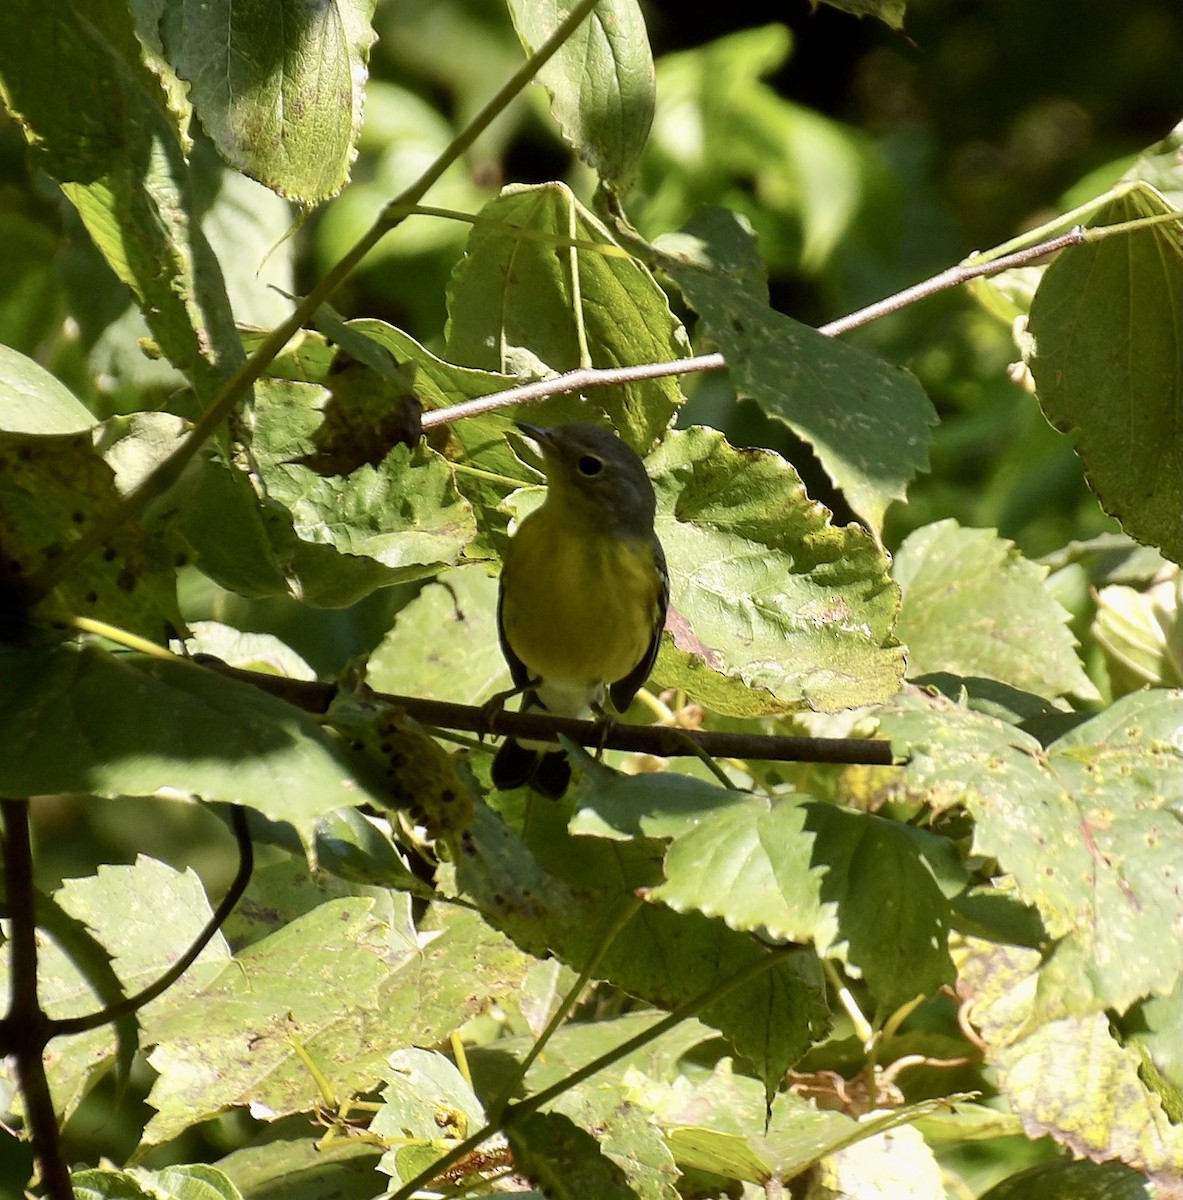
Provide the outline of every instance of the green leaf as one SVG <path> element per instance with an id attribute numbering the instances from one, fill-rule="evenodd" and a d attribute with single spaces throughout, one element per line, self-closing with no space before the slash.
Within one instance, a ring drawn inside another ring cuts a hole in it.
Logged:
<path id="1" fill-rule="evenodd" d="M 270 1124 L 247 1145 L 233 1151 L 216 1164 L 246 1197 L 281 1196 L 290 1200 L 372 1200 L 375 1186 L 375 1170 L 379 1157 L 379 1149 L 362 1141 L 344 1137 L 329 1144 L 318 1139 L 323 1128 L 314 1125 L 309 1117 L 300 1115 Z"/>
<path id="2" fill-rule="evenodd" d="M 978 1028 L 985 1043 L 987 1062 L 997 1070 L 1000 1088 L 1032 1138 L 1049 1134 L 1078 1154 L 1099 1161 L 1116 1159 L 1164 1184 L 1177 1179 L 1183 1170 L 1183 1128 L 1168 1121 L 1159 1097 L 1148 1089 L 1139 1075 L 1140 1057 L 1134 1048 L 1123 1048 L 1113 1035 L 1108 1016 L 1102 1012 L 1041 1022 L 1035 1007 L 1031 976 L 1039 966 L 1039 951 L 989 944 L 970 939 L 959 963 L 963 989 L 973 997 L 967 1018 Z"/>
<path id="3" fill-rule="evenodd" d="M 1042 1200 L 1151 1200 L 1154 1193 L 1144 1175 L 1120 1163 L 1097 1164 L 1086 1160 L 1071 1160 L 1059 1158 L 1027 1168 L 1006 1178 L 983 1194 L 979 1200 L 1026 1200 L 1035 1195 Z"/>
<path id="4" fill-rule="evenodd" d="M 792 1092 L 780 1093 L 767 1106 L 757 1082 L 733 1072 L 726 1059 L 710 1075 L 693 1078 L 684 1074 L 668 1086 L 654 1084 L 633 1097 L 654 1114 L 679 1165 L 760 1185 L 772 1179 L 790 1180 L 827 1156 L 909 1122 L 937 1108 L 939 1101 L 906 1106 L 858 1121 L 842 1112 L 822 1110 Z"/>
<path id="5" fill-rule="evenodd" d="M 680 232 L 679 254 L 663 255 L 658 241 L 659 262 L 701 317 L 699 339 L 713 343 L 724 355 L 735 392 L 755 400 L 767 415 L 782 422 L 813 447 L 826 473 L 875 532 L 880 530 L 888 504 L 904 497 L 908 484 L 928 463 L 929 426 L 936 422 L 934 411 L 920 384 L 900 370 L 797 322 L 769 307 L 765 283 L 756 288 L 721 269 L 737 258 L 736 241 L 750 236 L 734 215 L 717 209 L 702 212 Z M 701 243 L 698 261 L 687 262 L 683 248 L 687 236 Z M 704 261 L 720 264 L 713 270 L 700 265 Z"/>
<path id="6" fill-rule="evenodd" d="M 897 689 L 903 670 L 903 653 L 891 634 L 899 595 L 887 576 L 885 556 L 861 527 L 832 527 L 825 509 L 809 500 L 794 469 L 772 451 L 732 449 L 717 431 L 694 428 L 670 433 L 647 462 L 659 501 L 656 527 L 670 567 L 671 605 L 667 625 L 674 643 L 664 642 L 654 676 L 661 686 L 684 687 L 704 705 L 720 712 L 742 716 L 805 707 L 830 712 L 884 699 Z"/>
<path id="7" fill-rule="evenodd" d="M 399 612 L 394 625 L 372 654 L 367 665 L 367 683 L 377 691 L 475 704 L 512 685 L 498 640 L 496 624 L 497 583 L 484 566 L 472 565 L 442 572 Z"/>
<path id="8" fill-rule="evenodd" d="M 196 190 L 203 199 L 210 194 L 202 212 L 202 228 L 224 272 L 227 292 L 238 324 L 270 328 L 285 319 L 293 309 L 295 241 L 290 235 L 294 220 L 290 206 L 273 192 L 236 171 L 226 167 L 209 144 L 200 142 L 193 157 Z"/>
<path id="9" fill-rule="evenodd" d="M 117 512 L 122 501 L 114 472 L 95 447 L 95 430 L 69 434 L 30 434 L 0 433 L 0 543 L 5 547 L 2 560 L 8 616 L 15 616 L 27 584 L 95 523 Z M 160 642 L 185 627 L 176 603 L 175 565 L 158 532 L 147 529 L 137 520 L 123 520 L 113 527 L 104 542 L 74 568 L 54 592 L 50 606 L 68 614 L 94 618 Z"/>
<path id="10" fill-rule="evenodd" d="M 1183 163 L 1179 153 L 1183 146 L 1183 121 L 1180 121 L 1164 138 L 1147 148 L 1135 161 L 1122 178 L 1127 181 L 1141 181 L 1152 186 L 1174 209 L 1183 209 Z"/>
<path id="11" fill-rule="evenodd" d="M 881 716 L 881 730 L 912 752 L 906 775 L 909 792 L 942 808 L 952 796 L 967 806 L 975 821 L 974 852 L 994 859 L 1013 878 L 1019 897 L 1038 908 L 1048 933 L 1057 942 L 1040 974 L 1037 994 L 1031 1001 L 1040 1020 L 1113 1009 L 1121 1013 L 1144 996 L 1169 992 L 1183 971 L 1183 949 L 1176 934 L 1183 917 L 1183 832 L 1175 812 L 1183 753 L 1178 734 L 1183 724 L 1183 692 L 1148 691 L 1131 695 L 1051 744 L 1047 751 L 1008 724 L 937 701 L 928 715 L 917 700 L 900 701 Z"/>
<path id="12" fill-rule="evenodd" d="M 868 814 L 788 798 L 772 799 L 728 793 L 683 776 L 612 778 L 607 784 L 583 786 L 577 796 L 584 807 L 572 829 L 587 832 L 591 813 L 620 833 L 673 837 L 663 862 L 666 880 L 647 894 L 681 912 L 694 910 L 770 940 L 812 943 L 820 956 L 842 960 L 864 977 L 877 1002 L 889 1011 L 919 995 L 929 995 L 954 978 L 948 951 L 949 906 L 935 881 L 925 855 L 937 860 L 949 856 L 945 840 Z"/>
<path id="13" fill-rule="evenodd" d="M 209 1164 L 186 1164 L 166 1167 L 158 1171 L 137 1167 L 120 1169 L 102 1168 L 72 1173 L 71 1180 L 76 1200 L 242 1200 L 242 1194 L 220 1169 Z"/>
<path id="14" fill-rule="evenodd" d="M 1070 615 L 1045 588 L 1048 569 L 1024 559 L 1012 544 L 988 529 L 964 529 L 950 519 L 917 530 L 907 537 L 896 556 L 892 573 L 904 596 L 895 633 L 908 646 L 909 674 L 914 677 L 940 672 L 991 679 L 1050 699 L 1070 693 L 1086 700 L 1099 698 L 1095 687 L 1083 670 L 1069 626 Z"/>
<path id="15" fill-rule="evenodd" d="M 1066 250 L 1047 269 L 1031 307 L 1028 331 L 1035 347 L 1028 356 L 1043 413 L 1058 430 L 1074 435 L 1086 476 L 1100 503 L 1136 540 L 1153 545 L 1174 561 L 1183 561 L 1183 409 L 1178 402 L 1183 389 L 1183 235 L 1178 224 L 1154 226 Z M 1174 212 L 1150 187 L 1143 186 L 1105 206 L 1093 219 L 1098 226 Z"/>
<path id="16" fill-rule="evenodd" d="M 218 263 L 195 220 L 189 175 L 181 140 L 188 114 L 174 76 L 151 46 L 153 38 L 137 24 L 129 6 L 107 0 L 53 0 L 49 3 L 15 0 L 0 7 L 0 92 L 22 126 L 37 165 L 59 182 L 115 274 L 130 288 L 165 356 L 190 379 L 201 407 L 243 359 Z"/>
<path id="17" fill-rule="evenodd" d="M 57 379 L 34 361 L 6 345 L 0 345 L 0 429 L 10 432 L 33 434 L 71 434 L 91 428 L 96 422 L 94 415 Z"/>
<path id="18" fill-rule="evenodd" d="M 1093 636 L 1104 653 L 1112 691 L 1118 695 L 1145 686 L 1177 687 L 1183 685 L 1183 574 L 1175 571 L 1173 579 L 1168 573 L 1144 591 L 1116 584 L 1102 588 L 1096 595 L 1097 610 L 1092 629 Z"/>
<path id="19" fill-rule="evenodd" d="M 637 1194 L 627 1184 L 623 1171 L 602 1152 L 595 1138 L 575 1125 L 568 1117 L 556 1112 L 532 1112 L 513 1120 L 505 1129 L 515 1167 L 540 1187 L 546 1195 L 554 1200 L 634 1200 Z"/>
<path id="20" fill-rule="evenodd" d="M 210 906 L 198 877 L 191 871 L 182 873 L 141 855 L 133 866 L 101 866 L 97 876 L 66 881 L 54 898 L 59 909 L 69 917 L 86 925 L 111 957 L 114 976 L 96 973 L 91 958 L 85 977 L 74 961 L 72 946 L 63 947 L 55 938 L 39 948 L 39 996 L 51 1017 L 79 1016 L 138 992 L 158 979 L 190 945 L 210 915 Z M 64 1118 L 73 1112 L 91 1084 L 108 1067 L 117 1050 L 117 1032 L 107 1025 L 78 1035 L 52 1041 L 45 1052 L 45 1064 L 57 1110 Z M 167 993 L 177 1001 L 202 985 L 230 958 L 223 936 L 216 934 L 190 969 Z M 0 982 L 7 986 L 8 958 L 0 967 Z"/>
<path id="21" fill-rule="evenodd" d="M 558 1097 L 547 1109 L 567 1117 L 582 1130 L 594 1138 L 605 1158 L 617 1167 L 638 1200 L 678 1200 L 680 1194 L 675 1186 L 678 1173 L 673 1157 L 661 1133 L 642 1106 L 636 1103 L 631 1093 L 640 1073 L 634 1071 L 618 1081 L 600 1074 Z"/>
<path id="22" fill-rule="evenodd" d="M 155 1145 L 193 1124 L 233 1107 L 254 1104 L 278 1117 L 309 1109 L 320 1100 L 318 1075 L 339 1098 L 370 1090 L 381 1075 L 392 1047 L 439 1042 L 492 1001 L 517 989 L 528 961 L 470 912 L 431 912 L 418 933 L 406 934 L 389 899 L 351 897 L 326 902 L 239 952 L 217 976 L 177 1004 L 163 997 L 145 1018 L 145 1039 L 157 1044 L 150 1061 L 160 1075 L 148 1100 L 159 1110 L 144 1132 L 145 1141 Z M 481 987 L 472 987 L 473 963 L 480 963 Z"/>
<path id="23" fill-rule="evenodd" d="M 437 1052 L 413 1048 L 394 1051 L 384 1069 L 383 1103 L 370 1126 L 371 1132 L 396 1144 L 381 1159 L 379 1169 L 399 1183 L 407 1182 L 420 1172 L 423 1165 L 420 1154 L 408 1155 L 403 1152 L 408 1139 L 429 1144 L 416 1150 L 431 1148 L 441 1158 L 445 1150 L 444 1139 L 462 1140 L 484 1125 L 485 1115 L 482 1105 L 454 1063 Z"/>
<path id="24" fill-rule="evenodd" d="M 579 970 L 590 960 L 613 922 L 623 915 L 639 888 L 646 891 L 661 881 L 658 847 L 645 837 L 626 841 L 570 836 L 555 806 L 532 805 L 526 841 L 481 804 L 456 850 L 457 882 L 464 895 L 479 904 L 489 921 L 526 949 L 539 955 L 549 952 Z M 632 994 L 668 1010 L 726 983 L 770 953 L 754 940 L 698 913 L 681 914 L 654 904 L 631 915 L 615 935 L 596 972 Z M 733 993 L 705 1006 L 698 1017 L 721 1031 L 748 1058 L 767 1085 L 774 1088 L 788 1066 L 799 1057 L 825 1020 L 820 973 L 815 957 L 803 952 L 785 956 L 754 978 L 741 994 Z"/>
<path id="25" fill-rule="evenodd" d="M 607 368 L 681 359 L 690 352 L 685 332 L 647 268 L 620 250 L 604 225 L 580 204 L 565 185 L 510 186 L 482 209 L 450 284 L 446 357 L 465 366 L 529 377 L 565 372 L 581 367 Z M 665 378 L 596 389 L 594 398 L 624 440 L 644 454 L 668 426 L 683 397 L 675 379 Z M 604 246 L 604 250 L 567 246 L 573 240 Z"/>
<path id="26" fill-rule="evenodd" d="M 536 76 L 550 95 L 552 114 L 575 151 L 604 181 L 622 193 L 629 190 L 653 119 L 655 78 L 644 18 L 636 0 L 608 0 L 598 4 Z M 519 37 L 527 53 L 533 53 L 551 35 L 567 11 L 554 0 L 511 0 L 510 11 Z"/>
<path id="27" fill-rule="evenodd" d="M 179 75 L 188 82 L 195 111 L 221 153 L 235 168 L 307 208 L 335 195 L 347 181 L 361 124 L 368 53 L 375 36 L 370 26 L 375 0 L 336 0 L 310 7 L 295 0 L 203 3 L 190 0 L 165 8 L 164 33 Z"/>
<path id="28" fill-rule="evenodd" d="M 807 1199 L 835 1196 L 863 1200 L 948 1200 L 942 1170 L 931 1148 L 916 1128 L 906 1125 L 864 1139 L 822 1160 Z"/>
<path id="29" fill-rule="evenodd" d="M 363 802 L 368 793 L 337 746 L 313 718 L 258 689 L 226 678 L 186 660 L 109 655 L 91 646 L 52 649 L 4 647 L 0 652 L 0 789 L 9 797 L 62 793 L 117 797 L 123 795 L 198 795 L 207 800 L 249 805 L 274 820 L 288 822 L 309 842 L 319 816 L 334 809 Z"/>
<path id="30" fill-rule="evenodd" d="M 421 446 L 413 450 L 397 444 L 374 463 L 365 462 L 345 474 L 318 460 L 317 433 L 325 427 L 329 391 L 318 386 L 280 380 L 260 381 L 253 450 L 268 497 L 289 507 L 295 539 L 308 556 L 294 564 L 297 570 L 308 565 L 330 576 L 323 583 L 349 594 L 351 582 L 364 589 L 430 575 L 438 566 L 454 561 L 476 532 L 470 506 L 457 492 L 450 468 L 440 456 Z M 331 596 L 305 596 L 311 603 L 326 604 Z M 280 542 L 279 553 L 294 553 L 297 548 Z M 332 580 L 333 567 L 344 581 Z"/>

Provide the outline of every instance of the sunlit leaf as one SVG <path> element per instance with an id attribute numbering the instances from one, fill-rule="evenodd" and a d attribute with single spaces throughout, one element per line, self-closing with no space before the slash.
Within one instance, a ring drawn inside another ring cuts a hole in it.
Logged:
<path id="1" fill-rule="evenodd" d="M 626 192 L 636 169 L 652 120 L 654 101 L 654 71 L 643 14 L 637 0 L 613 0 L 598 4 L 537 75 L 550 95 L 552 113 L 571 145 L 604 181 Z M 519 36 L 527 52 L 535 52 L 554 30 L 568 10 L 553 0 L 511 0 L 509 7 Z"/>
<path id="2" fill-rule="evenodd" d="M 1043 412 L 1057 429 L 1073 435 L 1090 485 L 1104 509 L 1119 520 L 1128 533 L 1177 562 L 1183 560 L 1183 380 L 1183 235 L 1178 223 L 1157 225 L 1066 250 L 1048 267 L 1031 307 L 1028 330 L 1034 345 L 1028 357 Z M 1150 187 L 1143 187 L 1107 204 L 1093 219 L 1099 226 L 1174 212 Z"/>
<path id="3" fill-rule="evenodd" d="M 903 701 L 881 717 L 881 729 L 912 755 L 905 776 L 910 791 L 941 806 L 954 797 L 975 817 L 974 851 L 995 859 L 1013 878 L 1019 897 L 1035 906 L 1056 946 L 1040 973 L 1037 992 L 1030 1001 L 1041 1021 L 1111 1008 L 1121 1012 L 1143 996 L 1168 992 L 1183 972 L 1183 945 L 1177 935 L 1183 919 L 1183 833 L 1177 820 L 1179 772 L 1183 764 L 1183 693 L 1147 690 L 1127 697 L 1051 744 L 1046 751 L 1011 725 L 938 701 L 927 714 L 919 701 Z"/>
<path id="4" fill-rule="evenodd" d="M 685 333 L 648 269 L 621 251 L 603 224 L 561 184 L 509 187 L 483 208 L 450 284 L 446 358 L 466 366 L 530 377 L 588 367 L 606 368 L 680 359 L 690 353 Z M 594 402 L 608 414 L 618 434 L 644 453 L 667 427 L 682 398 L 676 380 L 665 378 L 595 389 Z M 569 247 L 573 239 L 591 247 Z"/>
<path id="5" fill-rule="evenodd" d="M 825 509 L 809 500 L 794 469 L 774 452 L 734 449 L 714 430 L 694 428 L 671 433 L 647 462 L 658 497 L 657 533 L 664 547 L 670 573 L 671 605 L 667 625 L 674 643 L 664 645 L 653 677 L 663 686 L 682 686 L 705 705 L 721 712 L 749 715 L 806 706 L 827 712 L 877 701 L 897 690 L 904 658 L 890 631 L 899 597 L 886 574 L 886 557 L 859 526 L 834 527 Z"/>
<path id="6" fill-rule="evenodd" d="M 225 0 L 218 3 L 185 3 L 166 7 L 163 27 L 170 54 L 182 79 L 188 81 L 194 109 L 222 154 L 236 168 L 302 205 L 315 204 L 335 194 L 346 182 L 360 128 L 369 49 L 375 36 L 370 24 L 375 0 L 335 0 L 310 7 L 293 0 L 233 4 Z"/>
<path id="7" fill-rule="evenodd" d="M 197 223 L 183 144 L 189 114 L 183 92 L 150 33 L 138 26 L 130 7 L 93 0 L 44 3 L 16 0 L 0 7 L 0 92 L 20 121 L 39 165 L 58 181 L 115 274 L 131 289 L 156 341 L 171 362 L 189 378 L 202 406 L 242 358 L 219 265 Z"/>
<path id="8" fill-rule="evenodd" d="M 991 679 L 1049 698 L 1071 693 L 1083 699 L 1097 699 L 1098 692 L 1083 670 L 1068 623 L 1071 616 L 1044 587 L 1048 569 L 1024 559 L 1013 545 L 989 530 L 964 529 L 949 519 L 916 531 L 906 538 L 895 558 L 892 574 L 904 594 L 896 634 L 908 647 L 909 675 L 914 678 L 936 672 Z"/>
<path id="9" fill-rule="evenodd" d="M 987 1059 L 999 1074 L 1000 1087 L 1032 1138 L 1049 1134 L 1078 1154 L 1099 1161 L 1117 1159 L 1163 1183 L 1177 1179 L 1183 1170 L 1183 1129 L 1168 1120 L 1159 1097 L 1148 1089 L 1139 1075 L 1139 1054 L 1116 1039 L 1104 1012 L 1041 1022 L 1033 1008 L 1032 976 L 1039 964 L 1040 952 L 972 941 L 961 956 L 962 985 L 973 999 L 967 1015 L 985 1040 Z"/>
<path id="10" fill-rule="evenodd" d="M 768 306 L 765 286 L 755 288 L 731 274 L 702 266 L 704 260 L 725 266 L 740 253 L 732 243 L 751 236 L 739 227 L 734 215 L 708 209 L 679 232 L 681 250 L 687 237 L 697 238 L 702 246 L 698 260 L 688 261 L 680 254 L 659 259 L 701 318 L 697 337 L 722 351 L 736 393 L 754 399 L 766 414 L 783 422 L 813 448 L 830 479 L 842 491 L 854 510 L 878 532 L 889 503 L 902 498 L 915 473 L 928 467 L 929 428 L 936 416 L 921 386 L 899 369 L 792 320 Z"/>

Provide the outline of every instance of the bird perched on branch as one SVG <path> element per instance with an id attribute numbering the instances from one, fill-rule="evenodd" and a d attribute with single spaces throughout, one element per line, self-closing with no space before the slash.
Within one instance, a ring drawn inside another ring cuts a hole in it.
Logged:
<path id="1" fill-rule="evenodd" d="M 640 457 L 613 433 L 585 423 L 568 423 L 550 429 L 520 422 L 517 427 L 540 446 L 547 485 L 546 501 L 523 520 L 509 544 L 500 581 L 498 620 L 500 642 L 516 688 L 524 693 L 520 710 L 583 718 L 601 711 L 605 690 L 619 713 L 625 711 L 653 668 L 669 599 L 665 558 L 654 529 L 656 499 Z M 494 784 L 503 790 L 528 784 L 538 792 L 557 798 L 565 792 L 572 771 L 565 752 L 551 744 L 507 738 L 495 756 L 491 774 Z"/>

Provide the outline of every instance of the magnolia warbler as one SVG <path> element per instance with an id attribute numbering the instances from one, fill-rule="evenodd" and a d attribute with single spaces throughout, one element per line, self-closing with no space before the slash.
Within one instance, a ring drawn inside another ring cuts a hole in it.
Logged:
<path id="1" fill-rule="evenodd" d="M 606 688 L 617 711 L 624 712 L 648 676 L 656 658 L 668 602 L 668 583 L 664 553 L 654 531 L 656 495 L 639 456 L 611 432 L 581 422 L 546 428 L 518 422 L 518 427 L 540 446 L 548 487 L 544 503 L 524 518 L 509 544 L 500 581 L 498 616 L 499 639 L 516 688 L 523 692 L 522 709 L 582 718 L 600 710 Z M 566 753 L 546 743 L 522 742 L 507 738 L 495 757 L 491 778 L 499 789 L 529 785 L 546 796 L 561 797 L 571 778 Z"/>

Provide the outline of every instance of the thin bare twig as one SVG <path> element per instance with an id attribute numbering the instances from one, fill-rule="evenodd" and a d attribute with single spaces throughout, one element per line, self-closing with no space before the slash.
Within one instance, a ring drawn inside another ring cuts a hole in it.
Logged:
<path id="1" fill-rule="evenodd" d="M 713 353 L 664 362 L 613 368 L 583 368 L 423 414 L 422 424 L 425 429 L 511 406 L 580 390 L 727 368 L 723 354 Z M 818 332 L 828 337 L 836 337 L 861 327 L 920 300 L 979 278 L 991 276 L 1032 262 L 1063 249 L 1095 239 L 1099 230 L 1077 226 L 1065 233 L 993 260 L 958 264 L 930 278 L 853 313 L 818 327 Z"/>

